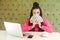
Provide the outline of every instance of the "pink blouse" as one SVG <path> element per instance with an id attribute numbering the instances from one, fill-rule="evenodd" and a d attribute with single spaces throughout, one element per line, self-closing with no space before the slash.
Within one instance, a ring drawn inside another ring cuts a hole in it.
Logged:
<path id="1" fill-rule="evenodd" d="M 43 21 L 44 25 L 42 25 L 42 28 L 40 28 L 47 32 L 51 32 L 49 33 L 53 32 L 53 28 L 52 27 L 46 18 L 43 18 Z M 32 29 L 32 26 L 29 26 L 29 23 L 30 19 L 27 19 L 23 25 L 22 23 L 22 30 L 23 32 L 27 32 Z"/>

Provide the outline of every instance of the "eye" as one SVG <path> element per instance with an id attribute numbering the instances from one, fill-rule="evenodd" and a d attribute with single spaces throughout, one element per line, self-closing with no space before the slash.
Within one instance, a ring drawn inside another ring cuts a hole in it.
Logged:
<path id="1" fill-rule="evenodd" d="M 32 14 L 37 14 L 35 12 Z"/>
<path id="2" fill-rule="evenodd" d="M 39 12 L 36 13 L 39 14 Z"/>

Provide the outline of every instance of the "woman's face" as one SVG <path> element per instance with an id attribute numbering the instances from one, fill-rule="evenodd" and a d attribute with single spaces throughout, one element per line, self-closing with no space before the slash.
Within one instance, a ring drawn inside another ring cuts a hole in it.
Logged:
<path id="1" fill-rule="evenodd" d="M 32 10 L 33 16 L 36 15 L 40 15 L 40 9 L 34 9 Z"/>

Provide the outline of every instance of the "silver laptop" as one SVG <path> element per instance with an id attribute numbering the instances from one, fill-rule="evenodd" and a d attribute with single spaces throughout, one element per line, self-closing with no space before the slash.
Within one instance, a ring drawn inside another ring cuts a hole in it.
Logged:
<path id="1" fill-rule="evenodd" d="M 4 27 L 5 25 L 6 31 L 7 33 L 14 36 L 23 37 L 22 29 L 21 28 L 21 24 L 9 22 L 4 22 Z"/>

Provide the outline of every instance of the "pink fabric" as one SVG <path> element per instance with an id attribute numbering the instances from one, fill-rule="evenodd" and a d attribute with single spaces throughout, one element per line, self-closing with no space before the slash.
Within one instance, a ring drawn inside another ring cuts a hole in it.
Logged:
<path id="1" fill-rule="evenodd" d="M 35 27 L 35 31 L 38 32 L 38 24 L 36 24 Z"/>
<path id="2" fill-rule="evenodd" d="M 43 20 L 44 26 L 43 24 L 42 29 L 46 31 L 47 32 L 53 32 L 53 28 L 52 27 L 46 18 L 43 18 Z M 27 31 L 32 29 L 32 26 L 29 26 L 29 23 L 30 19 L 27 19 L 23 25 L 22 23 L 22 31 L 25 32 L 29 32 Z M 36 30 L 38 30 L 36 26 L 35 30 L 37 32 Z"/>

